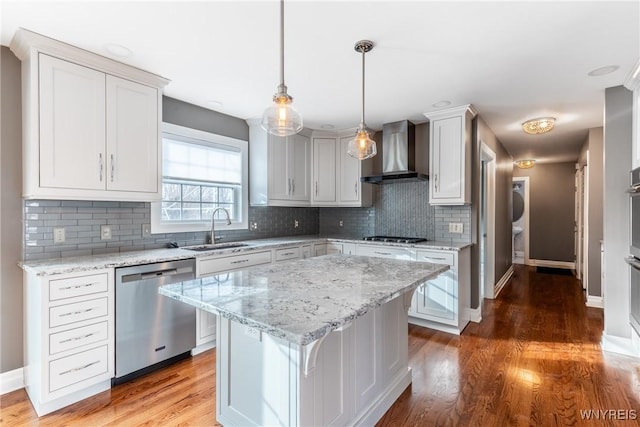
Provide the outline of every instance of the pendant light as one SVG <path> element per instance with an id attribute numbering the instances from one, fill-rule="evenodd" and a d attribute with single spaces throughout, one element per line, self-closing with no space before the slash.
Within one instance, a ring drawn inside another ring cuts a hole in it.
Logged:
<path id="1" fill-rule="evenodd" d="M 370 132 L 367 130 L 365 122 L 365 53 L 371 51 L 373 47 L 373 42 L 366 40 L 361 40 L 355 44 L 354 49 L 358 52 L 362 53 L 362 108 L 361 121 L 355 136 L 348 144 L 347 153 L 352 157 L 362 160 L 368 159 L 374 157 L 377 153 L 376 143 L 371 138 Z"/>
<path id="2" fill-rule="evenodd" d="M 287 87 L 284 81 L 284 0 L 280 0 L 280 84 L 278 87 L 277 92 L 273 97 L 273 104 L 264 111 L 261 127 L 271 134 L 279 136 L 286 136 L 295 134 L 301 131 L 303 127 L 302 117 L 292 105 L 293 98 L 287 92 Z"/>

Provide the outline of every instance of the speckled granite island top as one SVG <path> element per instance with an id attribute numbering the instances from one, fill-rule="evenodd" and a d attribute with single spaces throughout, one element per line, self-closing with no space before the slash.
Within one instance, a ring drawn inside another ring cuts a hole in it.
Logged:
<path id="1" fill-rule="evenodd" d="M 196 307 L 255 328 L 269 334 L 297 344 L 305 345 L 314 341 L 389 301 L 405 293 L 413 291 L 417 286 L 447 270 L 450 266 L 427 263 L 335 254 L 327 256 L 257 267 L 160 287 L 159 293 Z"/>

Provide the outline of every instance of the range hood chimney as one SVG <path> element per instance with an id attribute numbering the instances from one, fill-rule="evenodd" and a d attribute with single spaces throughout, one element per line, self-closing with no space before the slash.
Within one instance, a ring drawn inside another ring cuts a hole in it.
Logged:
<path id="1" fill-rule="evenodd" d="M 407 120 L 396 122 L 383 124 L 382 162 L 382 173 L 370 176 L 362 177 L 361 181 L 365 183 L 382 184 L 401 182 L 423 181 L 428 179 L 428 166 L 425 165 L 428 163 L 427 147 L 416 146 L 416 140 L 415 136 L 416 132 L 415 125 Z M 423 152 L 424 150 L 425 155 L 416 155 Z"/>

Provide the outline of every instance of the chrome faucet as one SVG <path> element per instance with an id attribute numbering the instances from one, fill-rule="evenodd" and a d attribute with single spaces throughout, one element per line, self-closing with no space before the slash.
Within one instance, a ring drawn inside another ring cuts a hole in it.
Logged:
<path id="1" fill-rule="evenodd" d="M 215 244 L 215 216 L 218 211 L 223 211 L 226 217 L 226 224 L 231 226 L 231 222 L 229 212 L 224 208 L 219 207 L 215 209 L 214 209 L 212 213 L 211 228 L 210 244 Z"/>

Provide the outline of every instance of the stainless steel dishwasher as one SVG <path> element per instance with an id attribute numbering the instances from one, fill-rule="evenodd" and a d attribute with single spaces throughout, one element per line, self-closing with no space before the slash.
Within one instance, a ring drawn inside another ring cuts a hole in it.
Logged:
<path id="1" fill-rule="evenodd" d="M 115 326 L 115 378 L 112 382 L 116 385 L 189 356 L 190 350 L 196 346 L 196 313 L 193 307 L 158 294 L 158 286 L 195 279 L 195 259 L 183 260 L 115 268 L 116 287 Z"/>

